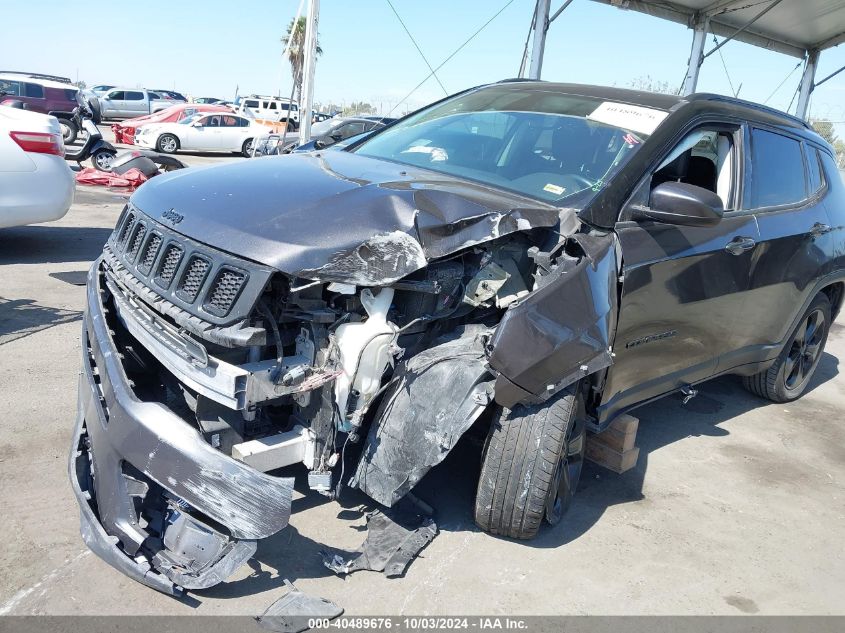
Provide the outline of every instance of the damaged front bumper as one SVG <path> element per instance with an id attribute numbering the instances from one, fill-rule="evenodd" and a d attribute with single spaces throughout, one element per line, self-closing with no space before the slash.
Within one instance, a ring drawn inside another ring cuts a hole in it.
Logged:
<path id="1" fill-rule="evenodd" d="M 184 589 L 202 589 L 221 582 L 254 553 L 257 539 L 268 537 L 287 525 L 294 479 L 269 476 L 212 448 L 191 425 L 159 403 L 140 401 L 133 392 L 108 323 L 104 303 L 108 295 L 102 284 L 99 260 L 89 272 L 86 313 L 81 340 L 83 368 L 80 378 L 78 413 L 69 463 L 70 481 L 80 506 L 82 536 L 87 545 L 106 562 L 139 582 L 166 593 L 177 595 Z"/>

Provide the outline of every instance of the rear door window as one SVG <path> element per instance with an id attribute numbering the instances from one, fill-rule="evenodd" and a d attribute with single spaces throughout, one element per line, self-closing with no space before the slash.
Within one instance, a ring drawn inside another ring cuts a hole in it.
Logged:
<path id="1" fill-rule="evenodd" d="M 805 145 L 807 163 L 810 189 L 810 196 L 814 195 L 820 191 L 824 184 L 824 180 L 821 169 L 819 153 L 817 149 L 809 145 Z"/>
<path id="2" fill-rule="evenodd" d="M 44 98 L 44 89 L 41 85 L 32 83 L 24 83 L 24 96 L 28 97 L 37 98 Z"/>
<path id="3" fill-rule="evenodd" d="M 124 99 L 130 101 L 139 101 L 144 99 L 144 96 L 142 92 L 132 91 L 126 91 Z"/>
<path id="4" fill-rule="evenodd" d="M 795 204 L 807 198 L 807 190 L 801 143 L 790 137 L 760 129 L 752 129 L 752 138 L 751 208 L 755 209 Z"/>

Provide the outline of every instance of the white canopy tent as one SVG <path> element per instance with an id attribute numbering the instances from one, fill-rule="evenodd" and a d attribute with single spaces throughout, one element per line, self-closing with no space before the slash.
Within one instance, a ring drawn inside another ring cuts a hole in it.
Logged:
<path id="1" fill-rule="evenodd" d="M 844 67 L 816 82 L 815 77 L 819 56 L 824 50 L 845 42 L 845 0 L 592 0 L 624 9 L 636 11 L 686 25 L 694 31 L 688 67 L 681 94 L 689 94 L 695 91 L 701 66 L 705 59 L 731 40 L 741 41 L 776 52 L 804 59 L 804 68 L 801 80 L 796 114 L 802 118 L 807 118 L 809 100 L 813 89 L 845 69 Z M 532 25 L 532 45 L 527 77 L 539 79 L 541 73 L 546 33 L 550 25 L 574 0 L 567 0 L 550 16 L 551 0 L 537 0 Z M 707 32 L 727 38 L 709 50 L 705 50 Z"/>

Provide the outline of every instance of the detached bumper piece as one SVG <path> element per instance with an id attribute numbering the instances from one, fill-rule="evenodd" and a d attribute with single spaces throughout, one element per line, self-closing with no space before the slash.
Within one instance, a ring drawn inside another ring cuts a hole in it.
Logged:
<path id="1" fill-rule="evenodd" d="M 88 303 L 82 336 L 83 370 L 80 378 L 78 414 L 69 465 L 71 483 L 80 506 L 82 537 L 90 549 L 112 566 L 141 583 L 168 594 L 179 595 L 186 589 L 203 589 L 222 582 L 255 553 L 257 539 L 268 537 L 288 525 L 293 479 L 268 476 L 215 450 L 184 420 L 159 403 L 138 400 L 126 376 L 106 318 L 107 291 L 102 288 L 98 261 L 89 274 Z"/>

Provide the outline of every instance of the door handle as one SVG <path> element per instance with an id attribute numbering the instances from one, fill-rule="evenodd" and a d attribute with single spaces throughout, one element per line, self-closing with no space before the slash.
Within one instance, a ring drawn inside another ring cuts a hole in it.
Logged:
<path id="1" fill-rule="evenodd" d="M 733 255 L 739 255 L 754 248 L 757 245 L 754 239 L 747 237 L 737 236 L 724 247 L 726 251 Z"/>
<path id="2" fill-rule="evenodd" d="M 820 222 L 816 222 L 811 228 L 810 233 L 814 236 L 819 236 L 829 232 L 832 230 L 831 226 Z"/>

